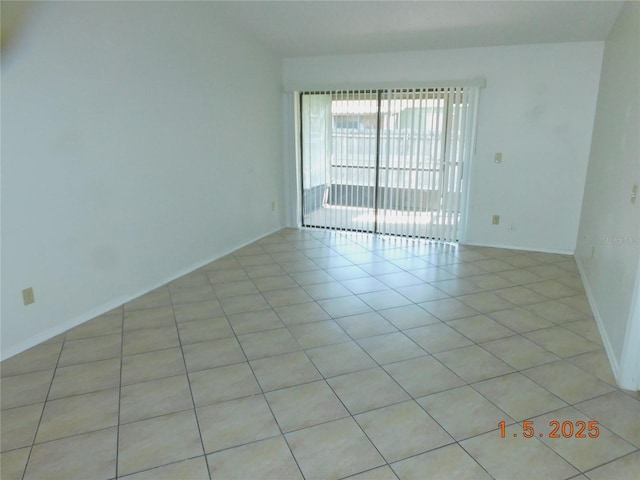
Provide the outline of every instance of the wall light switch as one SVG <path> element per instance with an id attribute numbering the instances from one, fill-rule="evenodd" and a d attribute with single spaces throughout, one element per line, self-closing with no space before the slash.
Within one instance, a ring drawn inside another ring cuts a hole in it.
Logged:
<path id="1" fill-rule="evenodd" d="M 637 199 L 638 193 L 638 185 L 636 184 L 634 184 L 632 188 L 631 199 L 631 203 L 634 204 L 635 204 Z"/>
<path id="2" fill-rule="evenodd" d="M 494 161 L 496 163 L 502 163 L 502 154 L 501 152 L 497 152 L 496 154 L 495 152 Z"/>
<path id="3" fill-rule="evenodd" d="M 493 215 L 492 218 L 492 224 L 494 225 L 498 225 L 500 222 L 500 216 L 498 215 Z"/>
<path id="4" fill-rule="evenodd" d="M 23 302 L 25 306 L 28 305 L 33 304 L 35 301 L 33 288 L 29 286 L 29 288 L 23 290 L 22 293 L 23 298 Z"/>

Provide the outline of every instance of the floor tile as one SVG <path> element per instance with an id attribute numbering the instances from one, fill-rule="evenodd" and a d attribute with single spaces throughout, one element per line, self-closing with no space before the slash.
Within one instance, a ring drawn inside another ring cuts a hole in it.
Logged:
<path id="1" fill-rule="evenodd" d="M 331 378 L 326 381 L 353 415 L 409 399 L 407 393 L 382 369 L 378 367 L 368 370 L 360 371 Z"/>
<path id="2" fill-rule="evenodd" d="M 351 292 L 348 288 L 339 282 L 336 281 L 306 286 L 304 288 L 308 295 L 315 301 L 349 296 L 356 292 Z M 352 282 L 359 283 L 361 279 L 352 280 Z M 381 285 L 385 288 L 387 286 Z"/>
<path id="3" fill-rule="evenodd" d="M 509 264 L 515 267 L 521 268 L 535 266 L 540 264 L 540 262 L 534 258 L 529 255 L 512 255 L 514 256 L 507 257 L 503 259 L 504 262 Z"/>
<path id="4" fill-rule="evenodd" d="M 198 456 L 203 454 L 199 431 L 194 411 L 189 410 L 127 424 L 120 426 L 118 444 L 118 475 L 124 475 L 194 457 Z"/>
<path id="5" fill-rule="evenodd" d="M 489 291 L 515 286 L 515 283 L 506 277 L 508 272 L 499 272 L 495 274 L 488 273 L 477 275 L 467 278 L 467 280 L 482 289 Z"/>
<path id="6" fill-rule="evenodd" d="M 603 345 L 602 336 L 601 336 L 595 321 L 592 317 L 587 319 L 573 322 L 563 323 L 562 327 L 579 335 L 596 344 Z"/>
<path id="7" fill-rule="evenodd" d="M 297 272 L 292 272 L 291 275 L 294 280 L 300 285 L 304 287 L 304 286 L 313 285 L 337 281 L 330 275 L 325 271 L 320 269 L 318 265 L 313 264 L 315 269 L 310 269 L 310 271 L 304 270 Z"/>
<path id="8" fill-rule="evenodd" d="M 381 365 L 427 355 L 427 352 L 404 334 L 400 332 L 387 334 L 358 340 L 359 345 L 376 361 Z"/>
<path id="9" fill-rule="evenodd" d="M 566 403 L 548 391 L 538 385 L 520 373 L 514 373 L 474 384 L 473 388 L 479 392 L 509 416 L 517 421 L 527 420 L 533 417 L 565 407 Z"/>
<path id="10" fill-rule="evenodd" d="M 99 360 L 103 360 L 120 357 L 122 350 L 122 337 L 119 333 L 112 335 L 106 335 L 72 341 L 66 341 L 62 350 L 58 364 L 59 367 Z"/>
<path id="11" fill-rule="evenodd" d="M 214 289 L 216 296 L 220 299 L 242 295 L 254 294 L 258 294 L 259 291 L 254 283 L 251 280 L 247 279 L 233 282 L 219 283 L 214 285 Z"/>
<path id="12" fill-rule="evenodd" d="M 618 389 L 576 265 L 572 256 L 420 241 L 357 233 L 284 228 L 5 361 L 0 365 L 2 418 L 1 439 L 2 478 L 54 478 L 115 478 L 120 422 L 120 478 L 145 479 L 256 477 L 384 479 L 417 478 L 509 478 L 535 473 L 535 478 L 626 478 L 637 471 L 640 394 Z M 524 420 L 535 421 L 536 429 L 552 421 L 597 421 L 601 435 L 591 443 L 578 439 L 522 438 Z M 498 423 L 507 424 L 505 439 Z"/>
<path id="13" fill-rule="evenodd" d="M 239 268 L 239 264 L 235 263 L 237 268 L 229 268 L 221 269 L 209 270 L 210 267 L 203 267 L 206 269 L 207 275 L 210 281 L 214 286 L 221 283 L 245 280 L 245 279 L 249 278 L 246 272 L 241 268 Z"/>
<path id="14" fill-rule="evenodd" d="M 601 480 L 624 479 L 633 478 L 640 469 L 640 451 L 627 455 L 612 462 L 595 469 L 587 473 L 589 480 Z"/>
<path id="15" fill-rule="evenodd" d="M 522 334 L 527 338 L 555 354 L 561 357 L 569 357 L 591 351 L 601 349 L 600 345 L 591 342 L 559 326 L 555 326 Z"/>
<path id="16" fill-rule="evenodd" d="M 321 262 L 319 258 L 316 262 L 324 268 L 330 265 L 330 268 L 325 269 L 327 273 L 336 280 L 341 281 L 359 278 L 365 278 L 369 276 L 367 272 L 356 266 L 352 265 L 341 266 L 337 266 L 337 262 L 330 264 Z"/>
<path id="17" fill-rule="evenodd" d="M 397 382 L 412 396 L 417 397 L 459 386 L 464 384 L 463 380 L 461 379 L 432 356 L 424 356 L 387 365 L 384 368 L 393 378 Z"/>
<path id="18" fill-rule="evenodd" d="M 493 431 L 461 442 L 460 446 L 467 452 L 496 480 L 509 480 L 532 474 L 533 478 L 558 479 L 566 479 L 579 473 L 575 468 L 551 449 L 535 438 L 526 439 L 521 436 L 514 438 L 513 434 L 521 434 L 521 427 L 517 424 L 505 428 L 505 438 L 501 438 L 500 430 Z"/>
<path id="19" fill-rule="evenodd" d="M 611 385 L 615 387 L 617 386 L 616 381 L 611 368 L 611 365 L 604 349 L 601 349 L 568 358 L 567 361 L 577 366 L 586 372 L 591 374 Z"/>
<path id="20" fill-rule="evenodd" d="M 0 451 L 4 452 L 10 450 L 16 449 L 32 445 L 40 422 L 44 404 L 39 403 L 26 406 L 2 410 L 0 417 L 1 422 Z"/>
<path id="21" fill-rule="evenodd" d="M 535 432 L 542 435 L 540 440 L 581 471 L 586 471 L 637 450 L 635 447 L 611 432 L 601 424 L 597 424 L 597 437 L 593 438 L 588 433 L 595 434 L 596 430 L 590 430 L 589 422 L 593 420 L 572 407 L 567 407 L 560 410 L 537 417 L 531 419 Z M 558 422 L 560 428 L 557 434 L 560 438 L 551 438 L 550 434 L 554 431 L 552 422 Z M 585 438 L 576 438 L 581 428 L 585 428 L 582 434 Z M 582 427 L 578 422 L 582 422 L 586 426 Z"/>
<path id="22" fill-rule="evenodd" d="M 496 275 L 514 284 L 519 285 L 525 285 L 539 281 L 543 280 L 541 277 L 525 270 L 511 270 L 507 271 L 497 272 Z M 529 258 L 523 255 L 522 258 Z"/>
<path id="23" fill-rule="evenodd" d="M 187 375 L 179 375 L 121 387 L 120 399 L 120 424 L 133 422 L 193 408 L 193 404 Z"/>
<path id="24" fill-rule="evenodd" d="M 401 268 L 388 261 L 383 261 L 381 262 L 376 262 L 360 265 L 360 269 L 361 268 L 371 275 L 378 276 L 399 273 L 403 272 Z"/>
<path id="25" fill-rule="evenodd" d="M 191 287 L 176 288 L 170 292 L 172 303 L 174 305 L 178 305 L 194 303 L 215 301 L 217 297 L 212 287 L 207 280 L 207 284 Z"/>
<path id="26" fill-rule="evenodd" d="M 580 292 L 577 290 L 555 280 L 547 280 L 539 282 L 528 284 L 528 288 L 548 298 L 557 299 L 574 295 Z"/>
<path id="27" fill-rule="evenodd" d="M 228 297 L 219 299 L 225 314 L 228 315 L 268 309 L 270 305 L 260 292 L 259 293 L 251 294 Z"/>
<path id="28" fill-rule="evenodd" d="M 461 263 L 442 265 L 442 269 L 451 273 L 459 277 L 468 277 L 478 275 L 480 275 L 487 272 L 486 271 L 470 263 Z"/>
<path id="29" fill-rule="evenodd" d="M 193 372 L 246 361 L 244 353 L 235 337 L 231 337 L 212 341 L 192 344 L 183 346 L 184 359 L 189 372 Z"/>
<path id="30" fill-rule="evenodd" d="M 503 289 L 493 290 L 492 293 L 513 304 L 523 306 L 548 301 L 549 298 L 540 293 L 530 288 L 528 284 L 527 287 L 519 286 L 505 288 Z"/>
<path id="31" fill-rule="evenodd" d="M 431 325 L 405 330 L 404 333 L 429 353 L 435 354 L 435 353 L 471 345 L 473 342 L 444 323 Z"/>
<path id="32" fill-rule="evenodd" d="M 306 349 L 350 341 L 351 339 L 337 323 L 332 320 L 290 326 L 289 330 L 295 338 L 302 348 Z"/>
<path id="33" fill-rule="evenodd" d="M 472 262 L 472 265 L 480 268 L 486 272 L 490 273 L 494 273 L 508 270 L 512 269 L 512 265 L 501 260 L 497 259 L 486 259 Z"/>
<path id="34" fill-rule="evenodd" d="M 275 417 L 283 432 L 289 432 L 349 416 L 349 413 L 325 381 L 314 382 L 274 391 L 264 394 Z"/>
<path id="35" fill-rule="evenodd" d="M 173 326 L 175 322 L 174 312 L 170 305 L 164 307 L 132 311 L 129 312 L 125 311 L 124 317 L 123 328 L 125 332 L 135 330 L 157 327 Z"/>
<path id="36" fill-rule="evenodd" d="M 474 342 L 478 343 L 514 335 L 516 333 L 485 315 L 477 315 L 447 322 L 447 325 L 453 328 L 460 333 Z"/>
<path id="37" fill-rule="evenodd" d="M 236 335 L 240 335 L 244 334 L 253 333 L 280 328 L 284 328 L 285 326 L 278 316 L 272 309 L 253 312 L 248 312 L 229 316 L 228 319 L 231 326 Z"/>
<path id="38" fill-rule="evenodd" d="M 566 275 L 566 271 L 553 265 L 548 264 L 546 265 L 539 265 L 530 267 L 526 267 L 525 270 L 528 271 L 545 279 L 552 279 L 560 277 Z"/>
<path id="39" fill-rule="evenodd" d="M 484 293 L 479 293 L 457 297 L 457 299 L 481 313 L 487 313 L 512 308 L 514 304 L 490 292 L 482 292 Z"/>
<path id="40" fill-rule="evenodd" d="M 206 454 L 279 435 L 280 431 L 267 403 L 261 394 L 197 408 L 197 414 Z"/>
<path id="41" fill-rule="evenodd" d="M 132 384 L 185 373 L 186 371 L 181 349 L 179 347 L 122 357 L 122 385 Z"/>
<path id="42" fill-rule="evenodd" d="M 295 287 L 279 290 L 272 290 L 263 292 L 263 295 L 272 307 L 277 307 L 305 303 L 315 300 L 301 287 Z"/>
<path id="43" fill-rule="evenodd" d="M 303 352 L 296 352 L 255 360 L 250 362 L 251 367 L 263 391 L 270 391 L 314 381 L 319 380 L 321 376 L 313 364 Z"/>
<path id="44" fill-rule="evenodd" d="M 286 328 L 282 328 L 261 332 L 242 335 L 237 336 L 247 358 L 251 360 L 297 351 L 302 349 L 296 340 Z"/>
<path id="45" fill-rule="evenodd" d="M 405 329 L 440 323 L 439 319 L 422 308 L 416 305 L 408 305 L 394 308 L 379 310 L 378 313 L 392 323 L 396 328 Z"/>
<path id="46" fill-rule="evenodd" d="M 22 480 L 25 469 L 31 449 L 32 448 L 29 447 L 23 448 L 0 453 L 0 475 L 3 480 Z"/>
<path id="47" fill-rule="evenodd" d="M 376 312 L 370 312 L 336 319 L 336 323 L 351 337 L 355 339 L 359 339 L 398 331 L 396 327 Z"/>
<path id="48" fill-rule="evenodd" d="M 175 324 L 174 326 L 157 327 L 134 330 L 123 333 L 122 351 L 124 355 L 130 355 L 179 346 L 180 342 Z"/>
<path id="49" fill-rule="evenodd" d="M 308 323 L 330 319 L 328 313 L 315 302 L 276 308 L 275 311 L 285 325 L 291 326 L 304 323 Z"/>
<path id="50" fill-rule="evenodd" d="M 118 424 L 119 395 L 118 388 L 108 390 L 49 401 L 45 406 L 35 442 L 40 443 L 115 426 Z"/>
<path id="51" fill-rule="evenodd" d="M 62 342 L 51 344 L 40 344 L 14 356 L 2 362 L 0 372 L 2 377 L 17 375 L 51 369 L 56 367 L 62 347 Z"/>
<path id="52" fill-rule="evenodd" d="M 241 363 L 232 365 L 220 367 L 208 370 L 204 370 L 189 374 L 190 383 L 194 402 L 196 406 L 206 405 L 255 394 L 260 393 L 260 389 L 252 371 L 247 363 Z"/>
<path id="53" fill-rule="evenodd" d="M 119 386 L 120 382 L 120 358 L 58 368 L 53 379 L 48 397 L 48 400 L 113 388 Z"/>
<path id="54" fill-rule="evenodd" d="M 397 480 L 397 477 L 394 473 L 389 466 L 385 465 L 380 467 L 374 468 L 352 476 L 347 477 L 348 480 Z"/>
<path id="55" fill-rule="evenodd" d="M 105 315 L 99 316 L 67 331 L 66 340 L 69 341 L 93 337 L 101 335 L 105 335 L 121 333 L 122 329 L 123 316 L 120 314 L 115 314 L 113 315 Z"/>
<path id="56" fill-rule="evenodd" d="M 370 368 L 376 366 L 374 362 L 371 358 L 359 345 L 354 342 L 348 342 L 306 350 L 308 356 L 323 376 L 327 378 Z"/>
<path id="57" fill-rule="evenodd" d="M 343 297 L 318 301 L 318 304 L 333 318 L 343 317 L 368 312 L 372 310 L 366 303 L 356 296 L 351 296 L 347 297 Z"/>
<path id="58" fill-rule="evenodd" d="M 410 401 L 382 408 L 355 416 L 356 420 L 387 462 L 394 462 L 448 444 L 453 443 L 453 439 L 422 409 L 413 401 Z"/>
<path id="59" fill-rule="evenodd" d="M 561 360 L 552 363 L 531 368 L 523 371 L 522 373 L 569 404 L 573 404 L 613 391 L 614 387 L 585 372 L 579 368 L 565 361 Z"/>
<path id="60" fill-rule="evenodd" d="M 481 346 L 506 363 L 517 370 L 521 370 L 553 362 L 559 360 L 559 357 L 527 339 L 519 335 L 507 337 L 483 343 Z"/>
<path id="61" fill-rule="evenodd" d="M 419 304 L 421 307 L 442 321 L 447 321 L 470 316 L 476 315 L 480 312 L 476 310 L 458 300 L 453 298 L 431 301 Z"/>
<path id="62" fill-rule="evenodd" d="M 601 424 L 628 442 L 640 449 L 640 399 L 635 399 L 619 391 L 615 391 L 604 395 L 575 405 L 576 408 Z"/>
<path id="63" fill-rule="evenodd" d="M 450 280 L 444 280 L 433 282 L 430 284 L 437 289 L 451 296 L 457 296 L 477 293 L 484 290 L 472 282 L 468 279 L 457 278 Z"/>
<path id="64" fill-rule="evenodd" d="M 291 453 L 283 437 L 273 437 L 261 441 L 233 448 L 209 455 L 208 460 L 212 479 L 250 478 L 299 479 L 303 478 Z"/>
<path id="65" fill-rule="evenodd" d="M 569 306 L 575 309 L 580 311 L 588 316 L 594 316 L 592 311 L 588 300 L 585 293 L 559 299 L 559 302 Z"/>
<path id="66" fill-rule="evenodd" d="M 198 320 L 178 323 L 178 329 L 180 341 L 183 345 L 225 338 L 229 337 L 233 337 L 234 333 L 229 323 L 225 317 L 217 317 L 217 318 Z"/>
<path id="67" fill-rule="evenodd" d="M 117 435 L 117 427 L 106 429 L 44 443 L 33 447 L 25 473 L 24 480 L 63 478 L 67 480 L 84 480 L 88 478 L 103 480 L 114 478 L 116 474 Z M 87 458 L 92 460 L 87 462 Z"/>
<path id="68" fill-rule="evenodd" d="M 355 279 L 342 281 L 341 284 L 347 291 L 357 295 L 366 293 L 370 293 L 386 290 L 390 287 L 374 277 L 366 277 Z M 330 285 L 329 283 L 324 285 Z"/>
<path id="69" fill-rule="evenodd" d="M 518 333 L 522 333 L 554 326 L 553 323 L 543 318 L 538 316 L 531 312 L 522 308 L 515 308 L 488 313 L 487 316 L 496 320 L 508 328 Z"/>
<path id="70" fill-rule="evenodd" d="M 305 478 L 338 479 L 380 466 L 386 463 L 353 419 L 347 418 L 289 433 L 285 435 L 290 447 Z"/>
<path id="71" fill-rule="evenodd" d="M 529 311 L 554 323 L 560 324 L 584 319 L 585 313 L 574 308 L 559 301 L 553 300 L 547 302 L 530 305 L 526 307 Z"/>
<path id="72" fill-rule="evenodd" d="M 372 308 L 376 310 L 380 309 L 391 308 L 412 304 L 412 301 L 394 290 L 388 290 L 381 291 L 362 294 L 357 296 Z"/>
<path id="73" fill-rule="evenodd" d="M 429 478 L 445 480 L 451 478 L 463 480 L 490 480 L 492 477 L 488 475 L 484 469 L 458 445 L 454 444 L 394 463 L 392 467 L 400 480 L 421 480 L 425 478 L 425 472 L 429 472 Z"/>
<path id="74" fill-rule="evenodd" d="M 0 405 L 3 409 L 44 402 L 47 396 L 53 375 L 54 370 L 41 370 L 41 371 L 5 377 L 0 380 Z"/>
<path id="75" fill-rule="evenodd" d="M 204 456 L 200 456 L 192 459 L 184 460 L 164 466 L 154 468 L 137 473 L 121 477 L 124 480 L 174 480 L 178 479 L 201 480 L 209 480 L 209 474 L 206 461 Z"/>
<path id="76" fill-rule="evenodd" d="M 511 418 L 471 387 L 464 386 L 422 397 L 416 400 L 448 433 L 458 441 L 490 431 L 495 430 L 499 422 L 504 421 L 508 424 L 513 422 Z"/>

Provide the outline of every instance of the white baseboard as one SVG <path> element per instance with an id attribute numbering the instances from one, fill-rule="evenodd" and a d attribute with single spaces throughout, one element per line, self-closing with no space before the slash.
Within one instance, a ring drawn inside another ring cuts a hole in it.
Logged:
<path id="1" fill-rule="evenodd" d="M 587 298 L 596 322 L 597 327 L 602 338 L 605 351 L 611 366 L 614 376 L 619 387 L 628 390 L 637 390 L 639 386 L 626 381 L 622 374 L 621 367 L 614 352 L 609 339 L 600 313 L 589 283 L 583 264 L 578 256 L 574 256 L 584 286 L 585 292 Z"/>
<path id="2" fill-rule="evenodd" d="M 514 250 L 532 252 L 549 253 L 554 254 L 569 255 L 574 256 L 574 250 L 556 249 L 548 249 L 530 246 L 520 246 L 500 243 L 496 244 L 487 243 L 479 242 L 470 242 L 460 242 L 461 245 L 493 248 L 497 248 Z"/>

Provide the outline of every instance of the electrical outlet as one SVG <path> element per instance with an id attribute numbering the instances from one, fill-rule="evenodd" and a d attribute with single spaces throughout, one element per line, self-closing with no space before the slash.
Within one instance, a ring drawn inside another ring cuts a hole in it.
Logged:
<path id="1" fill-rule="evenodd" d="M 493 215 L 492 218 L 492 224 L 494 225 L 498 225 L 500 222 L 500 216 L 498 215 Z"/>
<path id="2" fill-rule="evenodd" d="M 25 306 L 35 303 L 34 292 L 32 287 L 30 287 L 23 290 L 22 293 L 23 298 L 23 302 Z"/>
<path id="3" fill-rule="evenodd" d="M 636 184 L 634 184 L 632 188 L 631 199 L 631 203 L 633 204 L 637 203 L 636 202 L 638 191 L 638 185 Z"/>

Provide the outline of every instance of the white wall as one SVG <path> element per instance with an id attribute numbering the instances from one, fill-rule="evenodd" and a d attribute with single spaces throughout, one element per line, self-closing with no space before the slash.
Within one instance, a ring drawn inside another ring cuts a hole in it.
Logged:
<path id="1" fill-rule="evenodd" d="M 282 209 L 272 213 L 271 202 L 283 203 L 282 145 L 282 67 L 280 59 L 250 39 L 233 31 L 212 2 L 43 2 L 33 6 L 17 34 L 2 53 L 2 295 L 1 346 L 3 359 L 276 229 L 283 225 Z M 25 308 L 22 303 L 21 289 L 34 286 L 36 303 Z M 3 12 L 12 5 L 2 1 Z"/>
<path id="2" fill-rule="evenodd" d="M 487 85 L 481 92 L 478 126 L 477 152 L 472 164 L 467 243 L 567 253 L 574 253 L 594 116 L 603 47 L 603 42 L 537 45 L 322 57 L 284 59 L 284 85 L 291 90 L 319 87 L 337 87 L 396 83 L 400 86 L 408 83 L 485 78 Z M 492 214 L 501 215 L 501 223 L 498 227 L 491 224 Z M 494 163 L 495 152 L 503 152 L 503 164 Z M 515 225 L 515 231 L 509 231 L 509 225 Z"/>
<path id="3" fill-rule="evenodd" d="M 624 7 L 606 42 L 587 178 L 576 254 L 596 317 L 599 323 L 619 383 L 627 388 L 640 389 L 640 288 L 640 198 L 633 205 L 630 201 L 632 186 L 640 183 L 640 2 L 628 2 Z"/>

